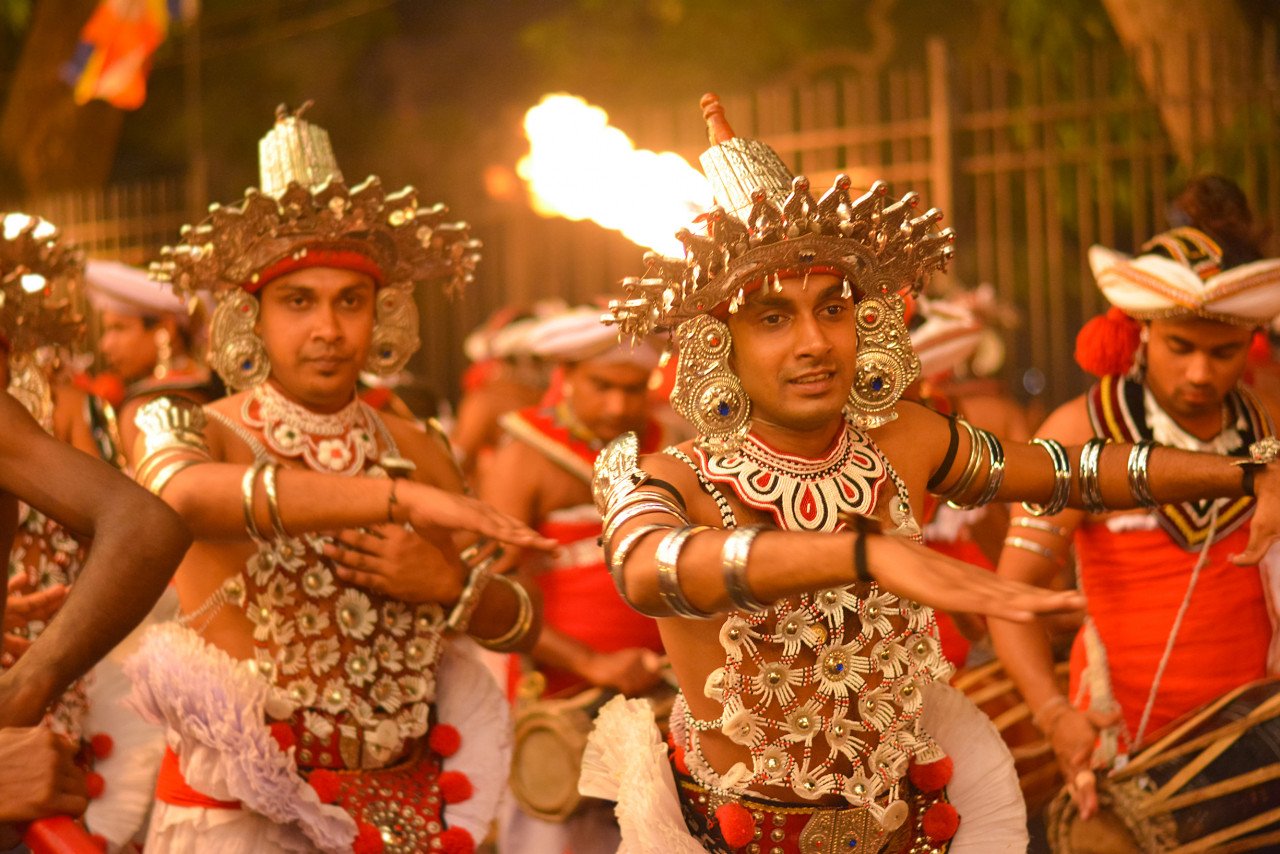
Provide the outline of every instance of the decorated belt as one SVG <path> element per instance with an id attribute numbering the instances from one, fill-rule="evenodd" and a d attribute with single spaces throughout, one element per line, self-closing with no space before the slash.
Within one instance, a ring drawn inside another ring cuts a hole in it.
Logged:
<path id="1" fill-rule="evenodd" d="M 774 801 L 750 795 L 729 799 L 714 793 L 679 771 L 675 771 L 683 816 L 690 832 L 711 854 L 894 854 L 945 854 L 950 845 L 949 840 L 933 841 L 925 829 L 925 813 L 933 804 L 946 802 L 945 790 L 929 795 L 904 784 L 903 798 L 909 810 L 906 820 L 894 832 L 885 831 L 871 812 L 863 807 L 810 805 Z"/>

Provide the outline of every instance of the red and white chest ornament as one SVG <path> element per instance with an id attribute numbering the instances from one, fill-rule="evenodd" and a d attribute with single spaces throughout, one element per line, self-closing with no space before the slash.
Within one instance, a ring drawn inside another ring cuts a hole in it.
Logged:
<path id="1" fill-rule="evenodd" d="M 878 491 L 887 474 L 886 467 L 866 436 L 850 424 L 841 434 L 829 454 L 822 458 L 812 459 L 779 453 L 752 434 L 748 434 L 737 451 L 722 455 L 709 455 L 700 449 L 696 450 L 701 468 L 710 480 L 728 485 L 742 501 L 752 507 L 771 513 L 777 525 L 784 530 L 831 532 L 845 527 L 839 518 L 848 514 L 870 515 L 876 504 Z"/>

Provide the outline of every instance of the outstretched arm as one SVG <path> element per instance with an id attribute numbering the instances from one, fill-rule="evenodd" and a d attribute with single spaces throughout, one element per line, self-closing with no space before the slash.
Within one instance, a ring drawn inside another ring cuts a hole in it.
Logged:
<path id="1" fill-rule="evenodd" d="M 1039 613 L 1079 609 L 1084 602 L 1073 592 L 1054 593 L 999 578 L 899 537 L 849 532 L 834 534 L 765 530 L 755 537 L 741 562 L 740 581 L 747 594 L 763 605 L 800 593 L 847 585 L 857 581 L 855 549 L 861 537 L 870 576 L 888 591 L 938 608 L 986 614 L 1024 621 Z M 715 520 L 718 514 L 700 491 L 688 468 L 666 456 L 645 457 L 640 475 L 671 483 L 689 507 L 646 508 L 619 498 L 606 513 L 605 556 L 625 598 L 640 611 L 656 616 L 674 616 L 672 591 L 676 588 L 694 610 L 708 613 L 723 612 L 738 607 L 730 593 L 731 561 L 725 547 L 734 532 L 714 528 L 694 529 L 676 550 L 672 532 L 690 527 L 692 520 Z M 671 493 L 647 482 L 634 489 L 642 501 L 675 503 Z"/>
<path id="2" fill-rule="evenodd" d="M 105 463 L 51 438 L 9 395 L 0 395 L 0 487 L 78 534 L 93 538 L 87 561 L 69 597 L 49 626 L 12 669 L 0 677 L 0 725 L 29 725 L 38 721 L 46 705 L 114 646 L 146 615 L 166 585 L 191 540 L 185 526 L 174 512 Z"/>

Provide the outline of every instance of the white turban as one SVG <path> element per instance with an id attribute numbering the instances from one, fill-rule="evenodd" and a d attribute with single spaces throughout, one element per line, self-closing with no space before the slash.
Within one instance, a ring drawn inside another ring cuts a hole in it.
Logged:
<path id="1" fill-rule="evenodd" d="M 603 309 L 581 305 L 543 320 L 530 333 L 530 346 L 533 353 L 546 359 L 559 362 L 576 362 L 586 360 L 633 364 L 648 370 L 657 367 L 661 354 L 650 340 L 643 339 L 633 344 L 629 341 L 619 341 L 617 328 L 603 323 Z"/>

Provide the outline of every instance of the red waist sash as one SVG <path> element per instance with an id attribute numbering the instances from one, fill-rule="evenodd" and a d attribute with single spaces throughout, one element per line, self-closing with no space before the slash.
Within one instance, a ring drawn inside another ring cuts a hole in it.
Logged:
<path id="1" fill-rule="evenodd" d="M 241 809 L 240 801 L 223 801 L 212 798 L 190 787 L 181 772 L 177 754 L 167 746 L 159 770 L 156 787 L 156 800 L 175 806 L 237 810 Z"/>

